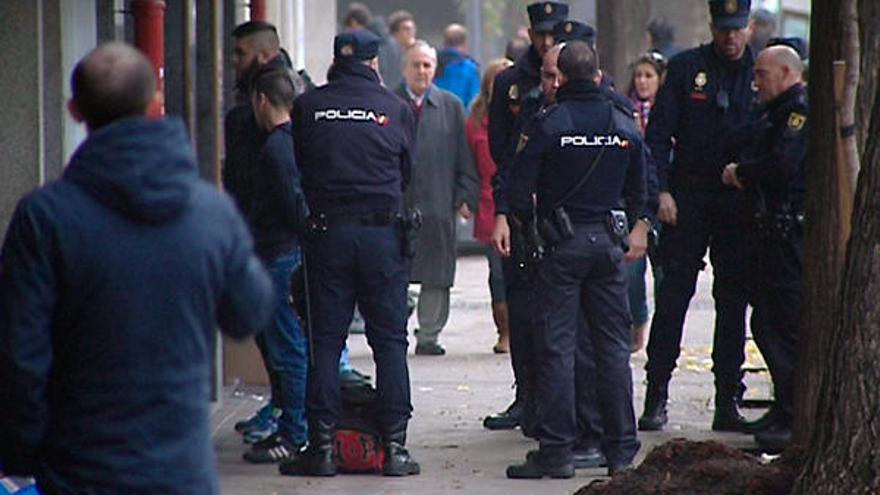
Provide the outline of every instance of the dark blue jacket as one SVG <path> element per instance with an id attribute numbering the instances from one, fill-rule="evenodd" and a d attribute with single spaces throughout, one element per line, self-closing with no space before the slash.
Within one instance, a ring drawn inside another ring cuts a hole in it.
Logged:
<path id="1" fill-rule="evenodd" d="M 302 184 L 311 212 L 328 213 L 361 213 L 373 211 L 396 211 L 402 206 L 402 192 L 409 182 L 411 171 L 411 159 L 415 142 L 415 120 L 410 106 L 380 84 L 379 77 L 371 68 L 356 61 L 335 65 L 328 74 L 329 83 L 303 95 L 295 101 L 293 115 L 293 129 L 297 163 L 302 173 Z"/>
<path id="2" fill-rule="evenodd" d="M 721 174 L 724 167 L 732 158 L 724 153 L 724 144 L 731 132 L 748 121 L 754 106 L 756 94 L 752 86 L 753 76 L 753 59 L 750 50 L 738 61 L 729 61 L 717 52 L 712 43 L 682 52 L 670 60 L 665 81 L 658 94 L 646 133 L 646 140 L 656 165 L 660 191 L 665 192 L 674 187 L 703 190 L 722 189 Z"/>
<path id="3" fill-rule="evenodd" d="M 737 175 L 757 203 L 758 209 L 779 213 L 794 213 L 803 211 L 805 196 L 805 166 L 808 134 L 807 129 L 808 104 L 806 87 L 798 83 L 762 107 L 758 120 L 751 125 L 750 144 L 741 153 Z"/>
<path id="4" fill-rule="evenodd" d="M 646 188 L 646 156 L 643 143 L 631 122 L 615 108 L 592 81 L 575 81 L 562 86 L 557 93 L 557 104 L 540 112 L 521 138 L 510 173 L 510 202 L 513 213 L 524 220 L 531 217 L 533 193 L 537 192 L 537 212 L 539 216 L 548 216 L 556 207 L 563 206 L 573 223 L 585 223 L 603 220 L 608 211 L 620 207 L 622 199 L 631 220 L 637 217 L 644 211 Z M 581 181 L 594 162 L 598 163 L 587 181 L 573 194 L 569 194 Z"/>
<path id="5" fill-rule="evenodd" d="M 515 62 L 514 66 L 508 68 L 498 73 L 494 80 L 493 93 L 489 109 L 489 140 L 490 150 L 493 160 L 501 167 L 505 159 L 506 153 L 510 148 L 511 143 L 515 143 L 519 135 L 515 133 L 515 123 L 523 101 L 526 95 L 540 85 L 540 70 L 542 63 L 542 58 L 534 47 L 530 46 L 529 50 Z"/>
<path id="6" fill-rule="evenodd" d="M 10 225 L 0 259 L 0 466 L 8 473 L 34 474 L 44 493 L 81 494 L 213 494 L 218 492 L 209 421 L 211 364 L 218 314 L 234 337 L 245 337 L 244 328 L 263 328 L 273 309 L 272 284 L 252 250 L 249 232 L 229 197 L 199 178 L 182 123 L 135 118 L 116 122 L 93 132 L 75 153 L 62 178 L 24 197 L 19 204 Z"/>
<path id="7" fill-rule="evenodd" d="M 434 83 L 435 85 L 452 93 L 460 99 L 465 109 L 469 108 L 470 104 L 480 91 L 480 77 L 479 66 L 474 60 L 455 48 L 446 48 L 438 54 L 438 65 Z"/>
<path id="8" fill-rule="evenodd" d="M 249 223 L 252 227 L 257 254 L 264 260 L 270 260 L 293 250 L 298 246 L 297 234 L 304 225 L 308 212 L 301 186 L 300 174 L 295 159 L 291 124 L 288 122 L 273 129 L 262 148 L 253 174 L 254 180 L 254 194 L 249 212 Z"/>

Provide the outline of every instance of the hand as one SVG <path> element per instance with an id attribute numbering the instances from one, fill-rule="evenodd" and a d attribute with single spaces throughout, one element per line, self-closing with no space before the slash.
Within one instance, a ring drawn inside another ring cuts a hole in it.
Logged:
<path id="1" fill-rule="evenodd" d="M 724 169 L 722 175 L 722 182 L 726 185 L 735 187 L 741 190 L 745 188 L 742 183 L 737 176 L 736 171 L 739 165 L 740 164 L 734 163 L 729 163 Z"/>
<path id="2" fill-rule="evenodd" d="M 459 210 L 459 213 L 462 218 L 467 220 L 468 219 L 472 218 L 472 213 L 466 203 L 463 203 Z"/>
<path id="3" fill-rule="evenodd" d="M 506 215 L 496 215 L 496 221 L 492 237 L 492 245 L 498 254 L 504 257 L 509 257 L 511 253 L 510 238 L 510 230 L 506 216 Z"/>
<path id="4" fill-rule="evenodd" d="M 674 226 L 677 222 L 677 206 L 675 201 L 671 194 L 667 192 L 661 192 L 658 197 L 659 201 L 658 217 L 661 222 Z"/>
<path id="5" fill-rule="evenodd" d="M 629 235 L 629 250 L 625 256 L 625 261 L 634 261 L 638 259 L 643 258 L 646 254 L 648 246 L 648 238 L 649 226 L 644 220 L 638 220 Z"/>

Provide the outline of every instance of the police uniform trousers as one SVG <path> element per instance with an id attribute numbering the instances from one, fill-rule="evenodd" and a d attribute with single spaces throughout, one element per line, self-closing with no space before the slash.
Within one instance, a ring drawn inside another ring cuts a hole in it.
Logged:
<path id="1" fill-rule="evenodd" d="M 667 385 L 679 356 L 685 316 L 691 299 L 695 292 L 698 274 L 705 266 L 703 259 L 708 247 L 714 275 L 713 293 L 716 315 L 712 356 L 717 400 L 732 402 L 742 393 L 742 365 L 744 361 L 745 329 L 745 313 L 747 302 L 745 274 L 748 270 L 744 238 L 751 216 L 743 193 L 730 189 L 684 190 L 674 192 L 678 213 L 676 225 L 664 225 L 658 252 L 663 275 L 656 298 L 656 307 L 647 348 L 648 360 L 646 368 L 649 385 L 648 394 L 662 395 L 662 399 L 666 399 Z"/>
<path id="2" fill-rule="evenodd" d="M 536 404 L 537 437 L 539 441 L 542 462 L 548 466 L 571 462 L 571 452 L 579 439 L 575 386 L 577 382 L 592 384 L 603 432 L 601 447 L 610 465 L 628 465 L 639 449 L 632 398 L 632 380 L 630 366 L 630 318 L 622 250 L 618 242 L 612 239 L 604 223 L 576 224 L 574 237 L 561 243 L 542 260 L 537 272 L 535 295 L 538 311 L 534 337 L 536 377 L 535 392 L 540 399 Z M 579 340 L 584 339 L 584 333 L 592 343 L 593 373 L 576 365 Z"/>
<path id="3" fill-rule="evenodd" d="M 406 356 L 408 343 L 406 330 L 407 312 L 406 298 L 409 277 L 408 268 L 402 255 L 400 234 L 395 225 L 366 225 L 353 222 L 331 225 L 326 232 L 314 236 L 306 243 L 306 258 L 312 323 L 311 327 L 314 361 L 309 376 L 307 409 L 310 426 L 318 421 L 333 425 L 340 414 L 339 375 L 339 358 L 346 341 L 356 302 L 365 321 L 366 338 L 372 350 L 376 369 L 376 384 L 379 400 L 378 414 L 381 426 L 389 428 L 410 417 L 411 411 L 410 384 Z"/>
<path id="4" fill-rule="evenodd" d="M 502 258 L 510 322 L 510 341 L 511 359 L 516 382 L 516 399 L 523 402 L 524 415 L 520 420 L 521 426 L 527 435 L 534 437 L 541 426 L 535 417 L 536 403 L 541 399 L 533 392 L 535 388 L 536 367 L 534 333 L 538 319 L 535 292 L 535 280 L 528 269 L 520 267 L 514 258 Z M 602 433 L 601 418 L 596 401 L 595 366 L 592 343 L 589 332 L 582 331 L 577 334 L 575 363 L 578 371 L 575 377 L 575 410 L 578 434 L 575 449 L 585 449 L 599 447 Z M 577 322 L 581 326 L 586 325 L 583 318 L 580 314 Z"/>
<path id="5" fill-rule="evenodd" d="M 783 426 L 790 427 L 793 419 L 793 406 L 794 370 L 796 363 L 800 318 L 803 242 L 801 230 L 797 227 L 786 235 L 773 231 L 752 230 L 747 238 L 749 256 L 754 268 L 750 272 L 750 299 L 753 305 L 752 332 L 756 343 L 768 365 L 773 384 L 777 417 Z"/>

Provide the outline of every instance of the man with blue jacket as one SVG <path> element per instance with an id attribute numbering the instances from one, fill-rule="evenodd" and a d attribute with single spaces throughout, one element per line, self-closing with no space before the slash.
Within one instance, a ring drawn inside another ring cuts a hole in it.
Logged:
<path id="1" fill-rule="evenodd" d="M 237 338 L 239 329 L 263 328 L 272 311 L 272 284 L 253 252 L 248 229 L 229 198 L 201 179 L 182 123 L 143 118 L 157 87 L 152 67 L 145 57 L 126 44 L 110 43 L 93 50 L 73 70 L 69 108 L 75 119 L 86 123 L 90 135 L 73 156 L 61 178 L 21 199 L 9 228 L 0 259 L 0 465 L 6 474 L 33 475 L 42 493 L 125 493 L 212 494 L 219 493 L 209 426 L 210 370 L 217 320 Z"/>
<path id="2" fill-rule="evenodd" d="M 460 99 L 465 109 L 468 109 L 474 98 L 480 93 L 480 72 L 478 63 L 467 54 L 467 31 L 465 27 L 459 24 L 451 24 L 444 30 L 444 48 L 438 55 L 438 61 L 437 70 L 434 82 L 436 86 L 452 93 Z"/>

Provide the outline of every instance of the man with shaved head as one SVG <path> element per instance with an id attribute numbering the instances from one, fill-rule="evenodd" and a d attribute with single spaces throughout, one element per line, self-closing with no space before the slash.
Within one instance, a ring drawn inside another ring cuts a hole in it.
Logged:
<path id="1" fill-rule="evenodd" d="M 739 158 L 738 162 L 727 165 L 722 175 L 723 183 L 745 190 L 753 209 L 750 216 L 757 220 L 748 232 L 747 241 L 749 259 L 754 269 L 750 270 L 749 297 L 753 305 L 753 336 L 769 367 L 774 386 L 775 404 L 769 413 L 752 427 L 758 444 L 766 450 L 776 452 L 790 445 L 793 414 L 793 386 L 798 334 L 803 243 L 802 227 L 805 195 L 805 170 L 808 106 L 806 89 L 802 81 L 803 65 L 799 54 L 790 46 L 780 45 L 767 48 L 758 56 L 755 66 L 755 83 L 762 106 L 759 121 L 750 126 L 751 145 Z"/>
<path id="2" fill-rule="evenodd" d="M 34 476 L 42 494 L 111 493 L 216 494 L 218 490 L 209 419 L 211 362 L 217 319 L 232 337 L 245 338 L 247 329 L 263 328 L 273 309 L 271 282 L 254 254 L 250 236 L 231 199 L 200 178 L 183 123 L 144 118 L 157 86 L 150 62 L 128 44 L 112 43 L 98 47 L 77 64 L 71 79 L 72 97 L 68 106 L 73 117 L 87 126 L 90 135 L 74 154 L 60 179 L 25 196 L 18 204 L 0 255 L 0 465 L 6 474 Z"/>

